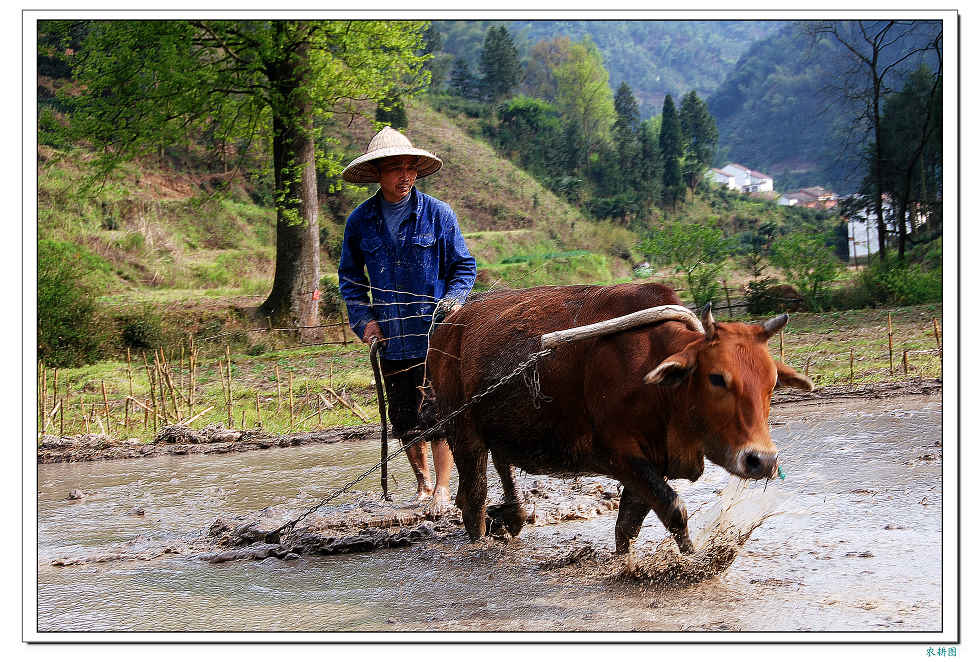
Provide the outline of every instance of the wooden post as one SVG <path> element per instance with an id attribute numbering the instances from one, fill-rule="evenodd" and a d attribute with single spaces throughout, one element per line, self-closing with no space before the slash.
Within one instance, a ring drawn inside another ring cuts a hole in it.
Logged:
<path id="1" fill-rule="evenodd" d="M 58 400 L 58 374 L 59 368 L 56 367 L 54 371 L 53 390 L 52 398 L 53 406 Z"/>
<path id="2" fill-rule="evenodd" d="M 892 317 L 891 313 L 889 311 L 888 316 L 888 336 L 889 356 L 890 374 L 894 374 L 893 357 L 893 340 Z"/>
<path id="3" fill-rule="evenodd" d="M 64 438 L 64 400 L 59 402 L 60 408 L 60 437 Z"/>
<path id="4" fill-rule="evenodd" d="M 257 424 L 260 428 L 262 426 L 262 422 L 260 409 L 259 396 L 258 392 L 256 391 L 255 397 L 256 413 L 256 418 Z"/>
<path id="5" fill-rule="evenodd" d="M 275 371 L 277 391 L 277 404 L 276 413 L 280 412 L 282 405 L 282 394 L 280 373 L 278 363 L 275 363 Z"/>
<path id="6" fill-rule="evenodd" d="M 180 360 L 179 367 L 178 392 L 182 394 L 184 390 L 184 381 L 186 372 L 185 367 L 185 356 L 184 345 L 182 341 L 180 344 Z"/>
<path id="7" fill-rule="evenodd" d="M 189 375 L 188 398 L 189 413 L 193 413 L 194 399 L 196 363 L 196 352 L 193 341 L 193 335 L 188 332 L 189 352 Z"/>
<path id="8" fill-rule="evenodd" d="M 159 399 L 159 408 L 155 403 L 154 409 L 162 413 L 164 424 L 168 423 L 168 418 L 166 406 L 166 397 L 162 374 L 161 361 L 158 350 L 154 350 L 154 379 L 158 389 Z"/>
<path id="9" fill-rule="evenodd" d="M 779 337 L 779 343 L 780 361 L 785 363 L 783 330 L 780 330 Z"/>
<path id="10" fill-rule="evenodd" d="M 42 362 L 39 362 L 39 410 L 38 427 L 43 433 L 45 425 L 46 405 L 46 368 Z"/>
<path id="11" fill-rule="evenodd" d="M 909 370 L 908 359 L 908 351 L 907 349 L 903 351 L 903 369 L 904 375 L 908 375 Z"/>
<path id="12" fill-rule="evenodd" d="M 129 348 L 127 346 L 127 370 L 129 386 L 129 397 L 132 398 L 134 394 L 133 391 L 133 379 L 131 361 L 131 353 Z M 130 401 L 127 399 L 125 403 L 124 423 L 124 427 L 128 430 L 130 424 L 129 415 Z"/>
<path id="13" fill-rule="evenodd" d="M 849 380 L 851 384 L 853 384 L 854 374 L 854 351 L 852 347 L 850 350 L 850 376 Z"/>
<path id="14" fill-rule="evenodd" d="M 226 344 L 227 375 L 228 411 L 228 424 L 230 429 L 233 425 L 232 400 L 232 375 L 230 353 L 230 346 Z"/>
<path id="15" fill-rule="evenodd" d="M 70 384 L 68 379 L 66 376 L 64 389 L 65 397 L 65 403 L 62 409 L 70 408 L 71 403 L 70 394 Z M 69 427 L 71 424 L 71 420 L 69 420 Z M 69 416 L 71 416 L 70 411 L 69 412 Z"/>
<path id="16" fill-rule="evenodd" d="M 723 280 L 723 285 L 725 293 L 727 306 L 728 306 L 728 319 L 731 320 L 732 318 L 732 310 L 730 297 L 729 290 L 727 286 L 727 280 Z"/>
<path id="17" fill-rule="evenodd" d="M 347 337 L 347 323 L 344 314 L 343 310 L 340 311 L 341 322 L 341 326 L 343 337 L 343 344 L 345 347 L 348 342 Z"/>
<path id="18" fill-rule="evenodd" d="M 241 425 L 240 429 L 245 431 L 246 416 L 246 412 L 244 407 L 242 410 Z"/>
<path id="19" fill-rule="evenodd" d="M 290 415 L 290 425 L 289 430 L 292 431 L 294 418 L 293 407 L 293 386 L 292 371 L 289 371 L 288 376 L 289 411 Z"/>
<path id="20" fill-rule="evenodd" d="M 937 344 L 937 348 L 942 352 L 942 344 L 941 344 L 939 328 L 937 318 L 934 317 L 932 318 L 934 334 Z"/>
<path id="21" fill-rule="evenodd" d="M 805 364 L 804 371 L 804 375 L 808 377 L 808 373 L 810 365 L 811 360 L 811 356 L 808 355 Z"/>
<path id="22" fill-rule="evenodd" d="M 152 408 L 154 412 L 153 419 L 153 431 L 156 432 L 157 428 L 157 415 L 156 413 L 157 409 L 155 385 L 154 377 L 154 373 L 150 368 L 144 351 L 142 354 L 146 371 L 148 377 L 150 394 L 151 396 Z"/>
<path id="23" fill-rule="evenodd" d="M 106 422 L 106 433 L 111 435 L 110 416 L 110 412 L 106 389 L 104 379 L 101 382 L 101 386 L 104 402 L 104 411 Z"/>

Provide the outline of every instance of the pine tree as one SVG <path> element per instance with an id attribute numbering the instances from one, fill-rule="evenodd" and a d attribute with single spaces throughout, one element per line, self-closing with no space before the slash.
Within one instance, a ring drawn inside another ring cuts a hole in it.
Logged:
<path id="1" fill-rule="evenodd" d="M 622 82 L 617 91 L 614 98 L 614 105 L 617 115 L 617 119 L 614 126 L 617 131 L 623 132 L 627 131 L 635 133 L 639 125 L 639 111 L 637 102 L 630 87 L 626 82 Z"/>
<path id="2" fill-rule="evenodd" d="M 641 124 L 638 133 L 638 153 L 636 166 L 630 174 L 629 180 L 633 189 L 637 192 L 638 201 L 641 207 L 645 209 L 661 199 L 663 188 L 663 162 L 656 131 L 652 126 L 652 119 Z"/>
<path id="3" fill-rule="evenodd" d="M 667 95 L 664 101 L 659 144 L 664 166 L 663 175 L 663 188 L 662 197 L 665 205 L 674 207 L 683 194 L 684 190 L 684 184 L 681 166 L 681 161 L 683 154 L 683 136 L 680 122 L 671 96 Z"/>
<path id="4" fill-rule="evenodd" d="M 450 77 L 449 88 L 452 93 L 466 99 L 475 99 L 478 95 L 478 82 L 473 76 L 465 59 L 457 57 L 454 62 Z"/>
<path id="5" fill-rule="evenodd" d="M 680 121 L 683 137 L 683 174 L 686 185 L 693 190 L 697 187 L 711 163 L 717 146 L 719 136 L 716 124 L 705 103 L 697 95 L 692 89 L 682 100 L 680 112 Z"/>
<path id="6" fill-rule="evenodd" d="M 507 96 L 521 80 L 521 68 L 517 50 L 509 33 L 503 25 L 496 28 L 490 27 L 486 34 L 483 47 L 480 56 L 480 66 L 483 77 L 482 84 L 485 98 L 491 102 L 495 102 Z"/>
<path id="7" fill-rule="evenodd" d="M 630 87 L 624 82 L 619 86 L 614 99 L 614 105 L 617 117 L 613 127 L 613 135 L 618 159 L 616 172 L 617 192 L 636 191 L 631 180 L 638 164 L 639 152 L 639 112 L 638 105 Z"/>

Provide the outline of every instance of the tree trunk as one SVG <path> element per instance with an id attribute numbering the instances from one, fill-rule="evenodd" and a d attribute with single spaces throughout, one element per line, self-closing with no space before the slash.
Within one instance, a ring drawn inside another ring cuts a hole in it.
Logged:
<path id="1" fill-rule="evenodd" d="M 273 105 L 273 152 L 277 206 L 276 261 L 272 290 L 259 310 L 279 326 L 300 327 L 300 339 L 310 340 L 318 337 L 319 312 L 318 292 L 320 273 L 318 206 L 315 166 L 315 147 L 313 135 L 312 103 L 306 90 L 308 71 L 308 56 L 304 47 L 299 47 L 287 58 L 269 66 L 270 79 L 277 88 L 279 102 Z"/>

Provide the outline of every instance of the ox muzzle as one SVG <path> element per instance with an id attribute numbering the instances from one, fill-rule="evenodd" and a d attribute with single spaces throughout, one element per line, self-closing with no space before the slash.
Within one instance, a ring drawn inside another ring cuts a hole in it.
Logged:
<path id="1" fill-rule="evenodd" d="M 751 447 L 745 447 L 736 452 L 730 472 L 742 478 L 751 479 L 773 478 L 777 475 L 778 467 L 778 453 L 766 451 Z"/>

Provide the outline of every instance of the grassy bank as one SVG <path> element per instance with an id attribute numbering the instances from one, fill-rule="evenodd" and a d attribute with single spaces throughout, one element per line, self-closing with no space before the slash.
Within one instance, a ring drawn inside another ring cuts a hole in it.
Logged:
<path id="1" fill-rule="evenodd" d="M 359 343 L 300 346 L 292 337 L 278 338 L 279 348 L 258 352 L 256 348 L 274 344 L 268 330 L 242 330 L 195 343 L 196 369 L 192 380 L 190 369 L 190 346 L 179 343 L 165 347 L 159 362 L 166 364 L 170 385 L 154 366 L 154 351 L 131 353 L 132 361 L 105 361 L 81 368 L 55 370 L 39 367 L 39 391 L 44 377 L 44 401 L 38 403 L 38 419 L 51 435 L 107 432 L 112 438 L 150 441 L 154 435 L 153 419 L 146 408 L 158 411 L 157 427 L 194 418 L 191 427 L 219 424 L 237 429 L 261 428 L 274 435 L 379 421 L 368 349 Z M 811 376 L 817 387 L 942 377 L 941 360 L 934 332 L 933 318 L 942 332 L 941 304 L 825 313 L 795 313 L 782 335 L 784 361 Z M 773 356 L 780 356 L 780 336 L 769 342 Z M 889 362 L 888 319 L 891 314 L 892 358 Z M 143 407 L 127 401 L 131 382 L 133 396 Z M 227 379 L 229 366 L 226 357 L 230 359 L 230 418 Z M 907 350 L 908 372 L 902 362 Z M 855 355 L 851 378 L 851 349 Z M 151 395 L 151 377 L 157 386 Z"/>

